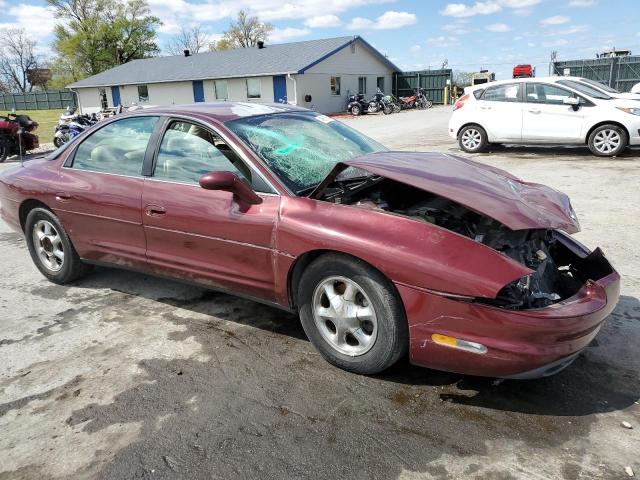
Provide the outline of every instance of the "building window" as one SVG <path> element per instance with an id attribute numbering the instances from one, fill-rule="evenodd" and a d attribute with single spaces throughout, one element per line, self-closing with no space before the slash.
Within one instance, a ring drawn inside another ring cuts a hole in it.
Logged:
<path id="1" fill-rule="evenodd" d="M 261 80 L 258 78 L 249 78 L 246 80 L 247 94 L 247 98 L 261 98 Z"/>
<path id="2" fill-rule="evenodd" d="M 340 77 L 330 77 L 330 84 L 331 94 L 334 95 L 340 95 Z"/>
<path id="3" fill-rule="evenodd" d="M 215 98 L 218 100 L 227 100 L 228 98 L 227 80 L 215 80 L 214 84 L 215 94 Z"/>
<path id="4" fill-rule="evenodd" d="M 102 110 L 106 110 L 108 107 L 108 103 L 107 98 L 106 91 L 104 88 L 100 88 L 102 89 L 99 89 L 99 94 L 100 102 Z"/>
<path id="5" fill-rule="evenodd" d="M 367 89 L 366 86 L 367 81 L 366 83 L 367 78 L 365 77 L 358 77 L 358 93 L 360 93 L 365 94 Z"/>
<path id="6" fill-rule="evenodd" d="M 145 103 L 149 101 L 149 96 L 148 89 L 147 85 L 139 85 L 137 86 L 138 92 L 138 99 L 139 103 Z"/>
<path id="7" fill-rule="evenodd" d="M 377 88 L 382 92 L 384 92 L 384 77 L 377 77 Z"/>

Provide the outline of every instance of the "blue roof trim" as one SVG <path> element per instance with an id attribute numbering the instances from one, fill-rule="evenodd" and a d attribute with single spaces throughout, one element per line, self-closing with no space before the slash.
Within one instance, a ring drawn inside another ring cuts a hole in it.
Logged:
<path id="1" fill-rule="evenodd" d="M 380 53 L 380 52 L 367 42 L 363 38 L 359 36 L 355 36 L 344 44 L 299 70 L 297 74 L 304 74 L 304 72 L 323 61 L 337 53 L 346 47 L 350 45 L 355 42 L 360 41 L 375 55 L 381 60 L 385 63 L 396 72 L 401 72 L 401 70 L 385 56 Z"/>

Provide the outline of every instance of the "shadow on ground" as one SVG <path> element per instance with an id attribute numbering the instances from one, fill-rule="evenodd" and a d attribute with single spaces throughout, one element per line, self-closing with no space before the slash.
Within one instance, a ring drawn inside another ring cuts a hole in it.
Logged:
<path id="1" fill-rule="evenodd" d="M 71 288 L 113 293 L 92 297 L 93 308 L 110 313 L 108 321 L 135 322 L 136 315 L 156 315 L 185 329 L 168 340 L 196 339 L 203 349 L 199 359 L 150 358 L 141 362 L 139 384 L 117 395 L 110 405 L 92 404 L 74 412 L 67 420 L 68 425 L 83 425 L 83 431 L 96 434 L 111 425 L 138 421 L 143 426 L 137 441 L 117 452 L 101 472 L 101 478 L 306 478 L 311 472 L 319 478 L 395 478 L 405 471 L 426 472 L 439 479 L 449 475 L 445 467 L 432 464 L 445 453 L 459 456 L 488 455 L 487 441 L 521 442 L 531 447 L 552 448 L 589 435 L 595 414 L 624 409 L 639 399 L 639 379 L 631 364 L 627 369 L 615 361 L 597 361 L 591 351 L 602 347 L 593 344 L 570 368 L 552 378 L 535 381 L 506 381 L 496 385 L 492 380 L 420 369 L 403 363 L 381 376 L 365 377 L 348 374 L 327 364 L 309 344 L 295 316 L 250 301 L 122 271 L 100 270 Z M 625 296 L 605 329 L 614 328 L 617 321 L 638 322 L 640 318 L 639 300 Z M 31 292 L 45 297 L 67 294 L 69 287 L 50 286 Z M 624 338 L 608 335 L 607 353 L 612 356 Z M 507 470 L 495 472 L 497 478 L 515 478 Z M 466 474 L 472 476 L 481 466 L 472 464 Z M 144 338 L 131 338 L 131 342 L 144 342 Z"/>

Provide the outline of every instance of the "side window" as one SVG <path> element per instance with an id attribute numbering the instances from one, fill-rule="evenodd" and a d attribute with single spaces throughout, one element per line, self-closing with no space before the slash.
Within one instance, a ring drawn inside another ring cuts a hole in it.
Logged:
<path id="1" fill-rule="evenodd" d="M 504 85 L 500 85 L 489 87 L 485 90 L 482 100 L 486 101 L 507 102 L 519 102 L 521 84 L 506 84 Z"/>
<path id="2" fill-rule="evenodd" d="M 534 103 L 558 105 L 563 105 L 563 100 L 573 96 L 573 93 L 567 90 L 551 85 L 536 83 L 528 83 L 526 89 L 526 97 L 528 103 Z"/>
<path id="3" fill-rule="evenodd" d="M 203 174 L 214 171 L 230 171 L 251 184 L 251 172 L 229 146 L 216 135 L 203 127 L 188 122 L 176 121 L 169 126 L 164 135 L 158 155 L 154 174 L 155 178 L 177 182 L 197 184 Z"/>
<path id="4" fill-rule="evenodd" d="M 142 172 L 142 167 L 148 142 L 159 117 L 141 117 L 122 118 L 109 124 L 92 134 L 81 143 L 75 153 L 72 168 L 86 170 L 132 176 L 140 176 Z"/>

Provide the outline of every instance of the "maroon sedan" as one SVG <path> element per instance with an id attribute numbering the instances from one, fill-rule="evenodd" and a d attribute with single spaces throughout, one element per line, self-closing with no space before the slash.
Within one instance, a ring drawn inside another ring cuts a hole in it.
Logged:
<path id="1" fill-rule="evenodd" d="M 170 277 L 251 298 L 298 313 L 310 341 L 330 363 L 355 373 L 372 374 L 386 369 L 407 353 L 415 365 L 475 375 L 527 378 L 550 375 L 564 368 L 592 341 L 619 298 L 619 276 L 598 248 L 593 253 L 569 236 L 580 228 L 567 196 L 545 186 L 524 182 L 501 170 L 448 154 L 394 152 L 329 117 L 295 107 L 225 103 L 147 110 L 103 122 L 46 157 L 6 171 L 0 177 L 1 217 L 24 235 L 34 262 L 45 277 L 56 283 L 69 283 L 88 273 L 92 265 L 110 265 Z"/>

